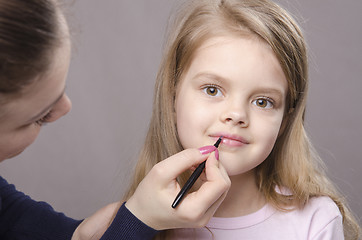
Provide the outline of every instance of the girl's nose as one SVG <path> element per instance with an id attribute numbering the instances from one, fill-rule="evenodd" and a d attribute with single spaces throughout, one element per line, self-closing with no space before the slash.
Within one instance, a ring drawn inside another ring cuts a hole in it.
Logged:
<path id="1" fill-rule="evenodd" d="M 68 113 L 71 109 L 72 105 L 71 101 L 68 96 L 64 93 L 64 94 L 60 100 L 56 103 L 51 112 L 51 117 L 48 122 L 53 122 L 57 120 Z"/>
<path id="2" fill-rule="evenodd" d="M 249 119 L 248 114 L 247 107 L 243 106 L 239 103 L 240 104 L 232 104 L 228 103 L 225 112 L 221 115 L 221 119 L 223 123 L 229 124 L 238 125 L 242 127 L 247 127 L 249 124 Z"/>

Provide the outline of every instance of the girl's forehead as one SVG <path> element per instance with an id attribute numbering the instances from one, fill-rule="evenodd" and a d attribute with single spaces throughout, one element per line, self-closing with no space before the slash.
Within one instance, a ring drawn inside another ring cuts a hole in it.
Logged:
<path id="1" fill-rule="evenodd" d="M 286 84 L 285 76 L 282 68 L 276 56 L 273 51 L 267 43 L 254 38 L 229 37 L 217 37 L 209 39 L 202 44 L 195 52 L 188 69 L 183 76 L 188 77 L 196 76 L 206 72 L 206 73 L 219 76 L 226 79 L 237 79 L 254 78 L 263 79 L 266 81 L 269 79 L 282 79 L 283 85 Z"/>
<path id="2" fill-rule="evenodd" d="M 188 70 L 191 65 L 202 60 L 205 66 L 211 65 L 214 62 L 224 65 L 237 65 L 243 62 L 245 63 L 252 60 L 258 60 L 261 68 L 267 60 L 268 64 L 272 64 L 274 69 L 276 69 L 284 74 L 281 64 L 277 56 L 269 44 L 265 41 L 253 36 L 242 36 L 228 35 L 226 36 L 218 36 L 212 37 L 202 42 L 193 52 L 187 63 L 184 70 Z M 239 62 L 221 62 L 217 61 L 217 58 L 228 60 L 234 57 Z"/>
<path id="3" fill-rule="evenodd" d="M 265 59 L 273 59 L 272 61 L 275 69 L 279 71 L 283 78 L 286 78 L 287 82 L 289 82 L 288 77 L 284 69 L 285 67 L 277 54 L 268 42 L 263 39 L 255 34 L 242 32 L 244 34 L 234 34 L 216 35 L 204 40 L 204 41 L 200 42 L 198 46 L 194 50 L 190 57 L 185 69 L 184 68 L 184 72 L 187 72 L 194 61 L 202 51 L 203 55 L 204 54 L 212 51 L 224 45 L 236 46 L 229 43 L 237 42 L 240 47 L 243 47 L 240 45 L 247 45 L 257 49 L 264 55 Z M 246 54 L 249 50 L 247 47 L 244 51 Z"/>
<path id="4" fill-rule="evenodd" d="M 240 44 L 250 44 L 257 45 L 261 47 L 264 47 L 272 51 L 272 50 L 269 44 L 265 41 L 259 37 L 254 34 L 222 34 L 224 35 L 219 35 L 211 36 L 203 41 L 201 41 L 198 45 L 195 50 L 196 50 L 195 53 L 200 50 L 202 50 L 206 48 L 217 46 L 221 44 L 227 44 L 235 41 L 239 41 Z"/>

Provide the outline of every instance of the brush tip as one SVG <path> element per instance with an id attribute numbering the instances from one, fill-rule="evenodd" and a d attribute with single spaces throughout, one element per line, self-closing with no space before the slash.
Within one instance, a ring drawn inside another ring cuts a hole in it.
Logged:
<path id="1" fill-rule="evenodd" d="M 223 137 L 224 136 L 220 136 L 216 143 L 214 145 L 217 149 L 219 145 L 220 144 Z"/>

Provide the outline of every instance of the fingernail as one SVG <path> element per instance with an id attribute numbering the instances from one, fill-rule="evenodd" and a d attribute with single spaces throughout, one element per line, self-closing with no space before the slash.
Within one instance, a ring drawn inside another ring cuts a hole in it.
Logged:
<path id="1" fill-rule="evenodd" d="M 219 159 L 219 152 L 217 148 L 215 151 L 215 157 L 218 161 Z"/>
<path id="2" fill-rule="evenodd" d="M 218 149 L 214 146 L 212 145 L 208 146 L 205 146 L 198 149 L 199 150 L 201 154 L 207 154 L 212 152 Z"/>

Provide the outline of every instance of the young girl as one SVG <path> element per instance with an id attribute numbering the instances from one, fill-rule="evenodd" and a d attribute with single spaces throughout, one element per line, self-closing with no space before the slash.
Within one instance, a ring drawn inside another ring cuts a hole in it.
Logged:
<path id="1" fill-rule="evenodd" d="M 185 5 L 173 27 L 156 82 L 153 114 L 145 144 L 141 153 L 132 185 L 126 197 L 130 196 L 148 171 L 158 162 L 184 149 L 213 144 L 219 136 L 224 136 L 219 149 L 220 165 L 224 166 L 231 180 L 231 187 L 225 199 L 205 228 L 169 230 L 158 235 L 157 239 L 344 239 L 358 239 L 359 227 L 342 199 L 322 170 L 322 164 L 313 150 L 304 128 L 304 119 L 308 81 L 307 56 L 305 42 L 299 27 L 286 11 L 269 0 L 197 0 Z M 179 177 L 180 186 L 184 184 L 191 172 Z"/>

